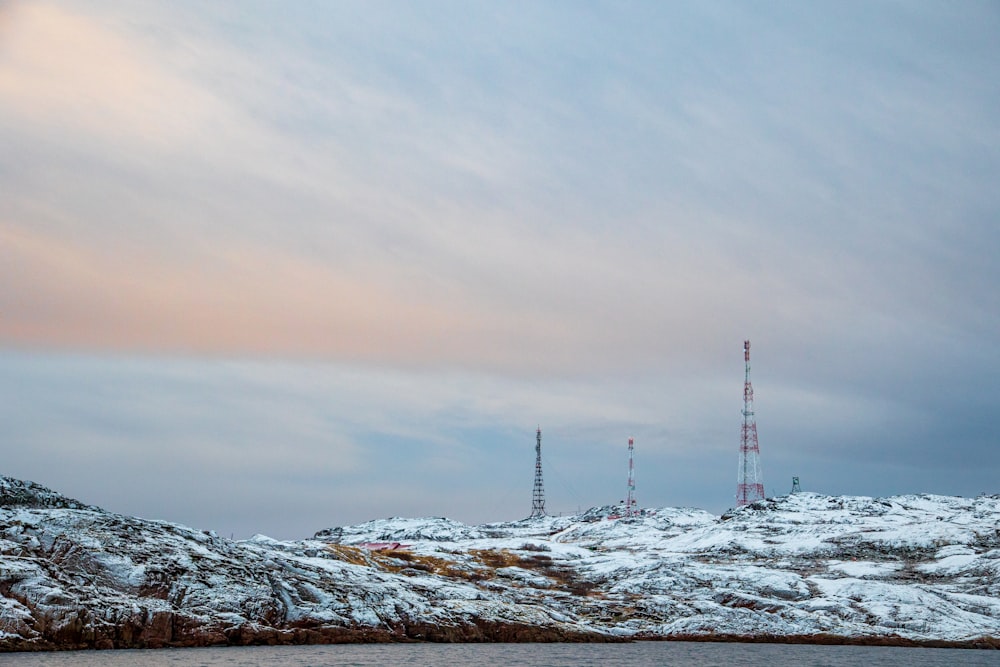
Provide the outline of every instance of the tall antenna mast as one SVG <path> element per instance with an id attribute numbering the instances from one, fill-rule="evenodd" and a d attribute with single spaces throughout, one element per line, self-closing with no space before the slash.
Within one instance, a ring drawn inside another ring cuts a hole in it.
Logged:
<path id="1" fill-rule="evenodd" d="M 536 435 L 536 458 L 534 484 L 533 492 L 532 509 L 529 518 L 546 517 L 542 472 L 541 445 L 541 431 L 539 426 Z"/>
<path id="2" fill-rule="evenodd" d="M 625 517 L 632 517 L 637 515 L 637 511 L 635 508 L 637 502 L 635 496 L 634 457 L 633 459 L 634 445 L 633 438 L 630 437 L 628 441 L 629 462 L 628 471 L 627 496 L 626 498 Z"/>
<path id="3" fill-rule="evenodd" d="M 758 439 L 755 419 L 753 409 L 753 390 L 750 378 L 750 341 L 746 339 L 744 343 L 745 361 L 745 375 L 743 421 L 741 437 L 737 492 L 737 506 L 743 506 L 765 498 L 760 468 Z"/>

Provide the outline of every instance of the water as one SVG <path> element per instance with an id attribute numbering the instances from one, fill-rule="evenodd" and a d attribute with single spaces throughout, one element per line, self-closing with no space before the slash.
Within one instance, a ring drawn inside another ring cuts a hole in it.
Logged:
<path id="1" fill-rule="evenodd" d="M 625 644 L 392 644 L 215 648 L 0 654 L 0 665 L 14 667 L 310 667 L 460 667 L 467 665 L 494 665 L 504 667 L 663 667 L 683 666 L 704 667 L 731 667 L 745 664 L 757 667 L 868 667 L 873 665 L 893 667 L 970 666 L 1000 665 L 1000 652 L 983 650 L 895 648 L 880 647 L 664 642 L 637 642 Z"/>

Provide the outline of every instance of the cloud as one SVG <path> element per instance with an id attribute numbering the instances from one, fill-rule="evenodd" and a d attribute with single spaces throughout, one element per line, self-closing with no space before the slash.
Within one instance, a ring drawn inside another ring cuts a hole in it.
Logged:
<path id="1" fill-rule="evenodd" d="M 60 239 L 9 228 L 2 230 L 3 271 L 8 284 L 3 333 L 13 341 L 129 349 L 179 349 L 239 353 L 365 356 L 373 348 L 399 348 L 402 353 L 415 353 L 444 330 L 459 338 L 467 331 L 464 316 L 455 308 L 411 301 L 335 268 L 255 247 L 219 249 L 211 261 L 190 266 L 160 259 L 141 248 L 77 246 Z M 406 331 L 400 331 L 399 322 L 406 322 Z"/>
<path id="2" fill-rule="evenodd" d="M 153 56 L 90 17 L 68 11 L 49 3 L 13 3 L 4 10 L 3 48 L 0 52 L 0 99 L 4 100 L 3 118 L 26 120 L 48 132 L 86 133 L 96 142 L 118 142 L 124 134 L 131 141 L 140 141 L 145 149 L 168 153 L 178 144 L 209 136 L 223 124 L 224 106 L 200 88 L 157 66 Z"/>
<path id="3" fill-rule="evenodd" d="M 268 500 L 238 495 L 258 512 L 284 502 L 357 508 L 363 480 L 380 475 L 375 514 L 429 486 L 452 489 L 473 518 L 489 513 L 475 491 L 479 459 L 497 462 L 496 489 L 528 485 L 505 443 L 532 444 L 533 426 L 542 423 L 555 469 L 586 497 L 617 495 L 620 482 L 605 478 L 625 437 L 635 435 L 661 502 L 716 503 L 702 488 L 732 487 L 743 338 L 753 339 L 766 480 L 815 461 L 866 460 L 865 485 L 909 450 L 933 468 L 935 443 L 947 440 L 969 461 L 982 459 L 999 359 L 993 341 L 1000 322 L 1000 235 L 996 233 L 1000 90 L 986 72 L 997 59 L 997 12 L 979 6 L 961 14 L 928 6 L 756 8 L 738 6 L 472 6 L 460 12 L 402 4 L 273 7 L 32 3 L 3 5 L 0 24 L 0 344 L 32 351 L 17 372 L 30 377 L 56 350 L 145 355 L 153 370 L 110 380 L 121 398 L 149 383 L 166 420 L 127 400 L 119 411 L 98 401 L 75 411 L 69 399 L 46 404 L 44 383 L 59 384 L 60 373 L 43 374 L 34 396 L 67 423 L 20 422 L 31 443 L 69 440 L 139 466 L 126 444 L 140 439 L 197 459 L 227 491 L 277 476 Z M 78 371 L 77 393 L 97 392 L 113 356 Z M 261 361 L 244 379 L 213 366 L 233 358 Z M 170 380 L 169 366 L 188 353 L 190 385 Z M 340 462 L 303 466 L 327 441 Z M 413 506 L 434 514 L 450 493 L 441 490 Z M 186 391 L 219 410 L 218 420 L 188 403 Z M 314 373 L 280 360 L 318 364 Z M 189 490 L 214 488 L 206 476 Z"/>
<path id="4" fill-rule="evenodd" d="M 160 10 L 125 23 L 110 10 L 72 13 L 52 5 L 13 6 L 1 68 L 10 137 L 28 169 L 10 169 L 0 219 L 7 267 L 17 266 L 19 292 L 9 294 L 4 337 L 20 344 L 305 356 L 569 373 L 662 368 L 700 358 L 702 364 L 751 330 L 789 347 L 847 336 L 879 348 L 911 322 L 951 309 L 960 319 L 985 317 L 953 297 L 962 288 L 996 299 L 937 262 L 990 247 L 988 231 L 958 220 L 963 236 L 934 217 L 909 225 L 891 211 L 930 183 L 938 201 L 955 201 L 954 180 L 934 184 L 931 170 L 907 166 L 886 172 L 879 151 L 913 135 L 929 138 L 936 152 L 955 138 L 931 122 L 890 123 L 895 109 L 937 108 L 929 94 L 955 66 L 946 59 L 904 85 L 860 56 L 807 47 L 787 28 L 795 20 L 826 37 L 811 17 L 786 18 L 757 32 L 731 32 L 743 22 L 767 23 L 738 11 L 664 17 L 700 26 L 717 50 L 700 49 L 692 38 L 633 44 L 592 16 L 538 10 L 539 32 L 517 33 L 518 18 L 494 43 L 476 11 L 445 28 L 416 15 L 409 30 L 389 11 L 336 28 L 338 39 L 290 21 L 269 32 L 256 17 L 218 7 L 202 15 Z M 372 48 L 368 34 L 399 36 L 406 49 Z M 544 28 L 562 18 L 576 29 L 550 44 Z M 974 110 L 985 90 L 958 104 L 977 125 L 990 124 Z M 618 49 L 608 58 L 588 45 L 587 34 L 607 40 Z M 470 42 L 484 47 L 461 62 Z M 983 251 L 978 275 L 992 271 Z"/>
<path id="5" fill-rule="evenodd" d="M 624 465 L 625 437 L 636 435 L 652 482 L 656 452 L 682 452 L 686 440 L 658 443 L 657 425 L 676 419 L 693 431 L 700 417 L 684 413 L 706 395 L 694 390 L 690 399 L 665 401 L 660 389 L 613 383 L 597 386 L 567 381 L 521 381 L 488 375 L 433 371 L 402 371 L 347 365 L 20 354 L 6 353 L 0 361 L 7 382 L 0 383 L 11 454 L 4 473 L 34 479 L 113 510 L 228 530 L 289 536 L 291 516 L 302 531 L 314 531 L 331 523 L 410 513 L 451 516 L 470 522 L 519 517 L 518 499 L 530 494 L 535 425 L 542 425 L 553 509 L 588 503 L 596 487 L 602 496 L 619 494 L 618 474 L 609 474 L 608 466 Z M 266 499 L 286 507 L 281 521 Z M 647 503 L 664 496 L 649 487 Z"/>

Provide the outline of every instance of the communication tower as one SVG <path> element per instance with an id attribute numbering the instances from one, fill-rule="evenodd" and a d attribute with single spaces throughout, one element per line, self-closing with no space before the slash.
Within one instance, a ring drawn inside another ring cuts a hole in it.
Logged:
<path id="1" fill-rule="evenodd" d="M 758 438 L 756 424 L 753 409 L 753 390 L 750 378 L 750 341 L 746 339 L 744 343 L 745 361 L 745 375 L 743 421 L 741 435 L 737 493 L 737 506 L 743 506 L 765 498 L 760 467 Z"/>
<path id="2" fill-rule="evenodd" d="M 792 485 L 791 494 L 801 493 L 802 491 L 800 484 L 799 476 L 794 476 L 792 479 Z"/>
<path id="3" fill-rule="evenodd" d="M 628 439 L 628 450 L 629 456 L 628 475 L 626 503 L 624 517 L 630 517 L 637 516 L 638 513 L 636 507 L 637 501 L 635 497 L 634 457 L 633 459 L 634 445 L 633 437 Z"/>
<path id="4" fill-rule="evenodd" d="M 532 507 L 530 518 L 542 517 L 546 516 L 542 472 L 541 445 L 541 431 L 539 426 L 536 433 L 536 457 Z"/>

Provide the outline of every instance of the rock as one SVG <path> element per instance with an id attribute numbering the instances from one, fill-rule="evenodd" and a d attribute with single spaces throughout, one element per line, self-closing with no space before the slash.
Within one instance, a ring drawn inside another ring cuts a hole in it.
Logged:
<path id="1" fill-rule="evenodd" d="M 879 499 L 801 494 L 759 502 L 717 518 L 698 510 L 661 508 L 628 522 L 610 519 L 613 508 L 597 508 L 577 517 L 551 517 L 474 527 L 443 519 L 388 519 L 318 532 L 312 541 L 286 542 L 258 536 L 242 542 L 178 525 L 110 514 L 29 482 L 0 477 L 0 651 L 91 648 L 137 648 L 396 641 L 618 641 L 624 638 L 796 641 L 997 647 L 1000 634 L 1000 497 L 907 496 Z M 381 553 L 358 546 L 392 539 L 407 547 Z"/>

